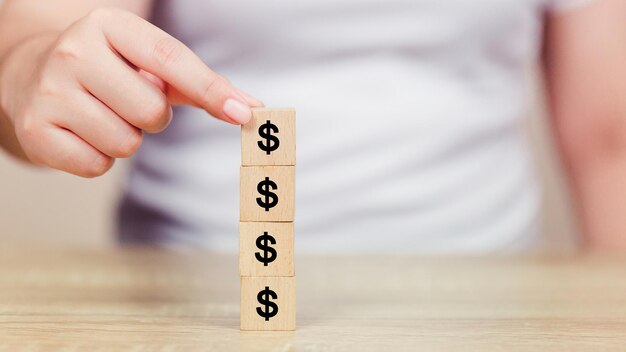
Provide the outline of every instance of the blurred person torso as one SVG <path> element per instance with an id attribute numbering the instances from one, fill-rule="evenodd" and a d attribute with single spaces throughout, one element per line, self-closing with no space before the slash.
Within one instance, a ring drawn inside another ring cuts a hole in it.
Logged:
<path id="1" fill-rule="evenodd" d="M 528 113 L 527 70 L 539 54 L 544 13 L 577 5 L 581 0 L 425 0 L 207 1 L 156 1 L 153 22 L 188 45 L 213 69 L 265 102 L 267 107 L 295 107 L 297 111 L 296 248 L 298 252 L 389 252 L 474 253 L 527 250 L 540 244 L 538 215 L 540 198 L 522 122 Z M 178 106 L 172 123 L 163 133 L 147 136 L 134 159 L 119 212 L 119 230 L 122 241 L 192 245 L 236 252 L 239 203 L 240 129 L 209 117 L 203 110 Z"/>

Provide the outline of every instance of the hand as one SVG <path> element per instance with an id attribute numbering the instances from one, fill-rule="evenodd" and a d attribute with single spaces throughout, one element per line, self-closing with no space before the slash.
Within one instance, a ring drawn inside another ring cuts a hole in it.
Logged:
<path id="1" fill-rule="evenodd" d="M 143 19 L 129 12 L 113 9 L 98 9 L 76 22 L 61 33 L 37 35 L 9 50 L 0 66 L 0 106 L 10 121 L 23 152 L 32 162 L 86 177 L 100 176 L 111 168 L 115 158 L 131 156 L 141 144 L 142 132 L 159 132 L 168 125 L 172 117 L 171 104 L 191 104 L 202 108 L 217 118 L 233 124 L 243 124 L 251 118 L 250 107 L 261 106 L 261 102 L 234 87 L 225 79 L 209 69 L 192 51 L 177 40 Z"/>

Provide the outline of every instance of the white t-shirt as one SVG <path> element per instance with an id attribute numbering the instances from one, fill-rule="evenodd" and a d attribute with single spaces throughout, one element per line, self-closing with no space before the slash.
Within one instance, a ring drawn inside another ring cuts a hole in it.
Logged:
<path id="1" fill-rule="evenodd" d="M 209 66 L 272 107 L 295 107 L 297 111 L 296 251 L 301 252 L 417 252 L 476 253 L 523 250 L 537 245 L 540 238 L 538 223 L 539 192 L 520 121 L 528 112 L 524 86 L 526 68 L 539 54 L 544 13 L 578 5 L 581 0 L 424 0 L 206 1 L 184 0 L 157 2 L 153 21 L 193 49 Z M 122 241 L 151 241 L 201 246 L 232 252 L 237 250 L 239 205 L 240 129 L 216 120 L 197 108 L 179 107 L 169 128 L 161 134 L 148 135 L 134 160 L 119 213 L 119 229 Z"/>

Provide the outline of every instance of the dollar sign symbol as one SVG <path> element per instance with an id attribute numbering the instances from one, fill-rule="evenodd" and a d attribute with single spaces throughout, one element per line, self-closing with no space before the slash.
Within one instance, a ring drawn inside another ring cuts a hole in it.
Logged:
<path id="1" fill-rule="evenodd" d="M 274 261 L 277 257 L 277 253 L 275 249 L 268 245 L 268 242 L 273 245 L 277 243 L 273 236 L 269 235 L 267 231 L 266 231 L 256 239 L 256 245 L 259 249 L 263 251 L 263 254 L 256 252 L 255 255 L 256 259 L 264 264 L 264 266 L 268 266 L 269 263 Z"/>
<path id="2" fill-rule="evenodd" d="M 265 124 L 261 125 L 258 130 L 260 137 L 264 138 L 264 141 L 258 141 L 257 143 L 260 149 L 264 150 L 268 156 L 274 151 L 278 148 L 280 143 L 278 137 L 271 134 L 272 132 L 276 133 L 280 132 L 277 126 L 273 124 L 270 120 L 267 120 Z"/>
<path id="3" fill-rule="evenodd" d="M 260 194 L 264 196 L 264 199 L 258 196 L 256 199 L 257 204 L 261 207 L 265 209 L 266 213 L 271 208 L 277 205 L 278 201 L 278 195 L 270 190 L 275 190 L 278 188 L 275 182 L 271 181 L 268 177 L 264 177 L 266 178 L 257 184 L 257 190 Z"/>
<path id="4" fill-rule="evenodd" d="M 265 289 L 259 292 L 257 296 L 257 300 L 260 304 L 264 306 L 265 309 L 258 307 L 256 309 L 257 313 L 267 321 L 272 317 L 274 317 L 278 312 L 278 305 L 270 300 L 270 298 L 274 299 L 278 299 L 277 294 L 267 286 L 265 286 Z"/>

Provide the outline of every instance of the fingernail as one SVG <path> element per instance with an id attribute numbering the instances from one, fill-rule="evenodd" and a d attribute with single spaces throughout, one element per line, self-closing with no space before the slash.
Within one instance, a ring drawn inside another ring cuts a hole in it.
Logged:
<path id="1" fill-rule="evenodd" d="M 245 124 L 251 119 L 252 115 L 250 108 L 246 105 L 234 99 L 228 99 L 224 104 L 223 111 L 228 117 L 241 124 Z"/>

